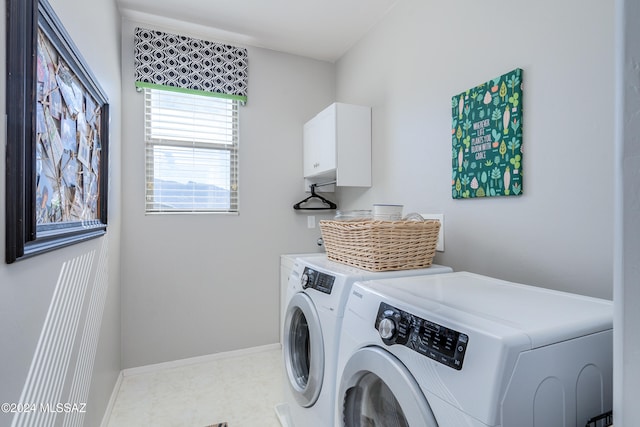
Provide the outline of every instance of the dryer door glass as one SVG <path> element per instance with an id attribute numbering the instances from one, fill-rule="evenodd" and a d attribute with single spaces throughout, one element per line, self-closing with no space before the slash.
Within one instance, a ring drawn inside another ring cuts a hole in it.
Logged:
<path id="1" fill-rule="evenodd" d="M 345 400 L 344 413 L 345 421 L 346 425 L 355 427 L 366 426 L 387 426 L 408 427 L 409 425 L 400 405 L 387 385 L 378 377 L 374 374 L 368 373 L 357 380 L 356 384 L 346 392 Z"/>
<path id="2" fill-rule="evenodd" d="M 429 404 L 412 374 L 399 359 L 379 347 L 371 346 L 360 349 L 350 356 L 343 369 L 338 393 L 342 418 L 339 425 L 349 427 L 381 427 L 387 426 L 402 427 L 439 427 Z"/>
<path id="3" fill-rule="evenodd" d="M 318 314 L 311 299 L 303 293 L 297 293 L 290 301 L 286 314 L 284 328 L 283 354 L 289 385 L 298 404 L 304 407 L 308 407 L 314 404 L 318 398 L 321 389 L 324 372 L 324 347 Z"/>

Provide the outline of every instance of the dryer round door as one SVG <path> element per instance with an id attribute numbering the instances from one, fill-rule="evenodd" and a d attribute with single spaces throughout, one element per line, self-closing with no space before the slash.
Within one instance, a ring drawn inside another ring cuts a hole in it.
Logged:
<path id="1" fill-rule="evenodd" d="M 324 346 L 319 316 L 311 299 L 305 293 L 299 292 L 291 298 L 285 315 L 283 341 L 283 353 L 288 382 L 294 396 L 298 404 L 304 407 L 312 406 L 317 400 L 321 390 L 324 371 Z"/>
<path id="2" fill-rule="evenodd" d="M 377 347 L 365 347 L 355 352 L 344 367 L 339 392 L 342 427 L 386 426 L 411 427 L 417 426 L 426 427 L 434 427 L 438 426 L 427 400 L 412 375 L 398 359 L 389 353 Z"/>

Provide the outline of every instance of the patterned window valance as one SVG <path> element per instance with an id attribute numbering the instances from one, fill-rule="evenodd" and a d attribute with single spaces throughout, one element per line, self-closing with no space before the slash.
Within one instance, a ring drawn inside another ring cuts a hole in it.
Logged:
<path id="1" fill-rule="evenodd" d="M 189 92 L 204 92 L 218 96 L 246 101 L 247 97 L 248 58 L 246 49 L 142 28 L 135 28 L 135 75 L 137 87 L 164 87 L 165 89 Z"/>

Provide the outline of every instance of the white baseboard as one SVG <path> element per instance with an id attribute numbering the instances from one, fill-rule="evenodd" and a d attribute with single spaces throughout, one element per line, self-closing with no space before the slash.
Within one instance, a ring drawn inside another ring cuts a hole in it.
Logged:
<path id="1" fill-rule="evenodd" d="M 275 343 L 262 346 L 254 347 L 243 349 L 188 358 L 137 367 L 124 369 L 122 372 L 122 376 L 127 376 L 147 373 L 156 372 L 168 369 L 213 361 L 227 358 L 234 357 L 266 351 L 281 349 L 281 343 Z"/>
<path id="2" fill-rule="evenodd" d="M 101 423 L 100 426 L 103 427 L 107 427 L 109 423 L 110 417 L 111 414 L 124 377 L 122 370 L 118 376 L 112 392 Z"/>

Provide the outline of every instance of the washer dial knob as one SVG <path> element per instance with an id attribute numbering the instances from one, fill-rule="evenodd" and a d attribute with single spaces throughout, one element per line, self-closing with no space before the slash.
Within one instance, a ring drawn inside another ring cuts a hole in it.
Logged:
<path id="1" fill-rule="evenodd" d="M 303 273 L 300 279 L 300 282 L 303 289 L 306 289 L 309 285 L 309 276 L 306 272 L 304 273 Z"/>
<path id="2" fill-rule="evenodd" d="M 378 331 L 382 339 L 387 340 L 391 339 L 394 335 L 396 331 L 396 326 L 395 321 L 387 317 L 381 319 L 378 326 Z"/>

